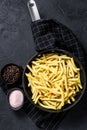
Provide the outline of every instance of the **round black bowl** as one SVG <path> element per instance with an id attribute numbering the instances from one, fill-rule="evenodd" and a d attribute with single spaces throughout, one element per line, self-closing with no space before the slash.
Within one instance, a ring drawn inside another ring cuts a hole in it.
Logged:
<path id="1" fill-rule="evenodd" d="M 21 109 L 24 103 L 24 96 L 23 91 L 19 88 L 13 88 L 9 90 L 7 94 L 7 97 L 8 103 L 11 109 L 17 111 Z M 15 90 L 19 90 L 23 95 L 23 100 L 22 104 L 18 107 L 16 107 L 16 108 L 11 106 L 9 101 L 9 97 L 12 91 L 13 92 Z"/>
<path id="2" fill-rule="evenodd" d="M 86 85 L 86 75 L 83 67 L 79 60 L 69 52 L 68 52 L 64 50 L 56 49 L 58 50 L 51 50 L 43 51 L 39 53 L 34 56 L 32 56 L 34 57 L 30 59 L 27 64 L 31 66 L 31 62 L 34 61 L 35 61 L 36 58 L 40 58 L 43 54 L 53 53 L 60 54 L 65 54 L 70 57 L 73 57 L 75 63 L 78 68 L 80 68 L 80 75 L 81 83 L 83 87 L 83 89 L 79 91 L 75 97 L 76 101 L 71 103 L 71 104 L 64 105 L 61 110 L 56 110 L 48 109 L 44 108 L 37 104 L 36 104 L 33 102 L 31 96 L 32 98 L 32 93 L 30 89 L 30 87 L 28 87 L 28 81 L 26 75 L 25 77 L 25 73 L 28 73 L 29 71 L 27 67 L 25 67 L 23 74 L 23 81 L 22 79 L 23 84 L 23 88 L 26 95 L 30 102 L 40 109 L 47 112 L 56 112 L 57 113 L 69 110 L 70 109 L 73 107 L 79 102 L 83 95 L 85 91 Z"/>
<path id="3" fill-rule="evenodd" d="M 19 66 L 13 63 L 9 63 L 9 64 L 7 64 L 1 69 L 0 76 L 2 81 L 4 85 L 5 84 L 6 86 L 12 86 L 12 85 L 16 85 L 17 83 L 19 83 L 20 80 L 21 80 L 21 76 L 22 76 L 22 67 Z M 9 81 L 4 78 L 8 77 L 10 79 L 10 78 L 14 78 L 14 80 L 10 82 L 10 81 Z M 11 70 L 12 68 L 11 67 L 13 67 L 13 70 Z M 4 73 L 5 73 L 5 77 L 4 77 Z M 14 77 L 11 77 L 14 76 Z M 6 73 L 5 72 L 6 71 Z M 12 72 L 12 71 L 14 71 Z M 7 73 L 7 75 L 6 74 Z M 10 67 L 10 68 L 9 67 Z"/>

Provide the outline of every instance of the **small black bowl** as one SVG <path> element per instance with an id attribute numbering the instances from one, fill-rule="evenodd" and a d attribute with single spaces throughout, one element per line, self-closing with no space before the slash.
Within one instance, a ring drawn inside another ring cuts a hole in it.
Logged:
<path id="1" fill-rule="evenodd" d="M 15 86 L 19 84 L 21 82 L 22 78 L 22 74 L 23 70 L 22 67 L 19 66 L 13 63 L 8 63 L 10 64 L 6 64 L 1 70 L 0 75 L 0 79 L 1 85 L 4 90 L 6 89 L 13 88 L 13 86 Z"/>
<path id="2" fill-rule="evenodd" d="M 24 96 L 23 91 L 19 88 L 13 88 L 9 90 L 7 94 L 7 97 L 8 103 L 11 109 L 17 111 L 21 109 L 24 103 Z M 11 92 L 16 91 L 14 90 L 19 90 L 23 95 L 23 100 L 22 104 L 18 107 L 16 107 L 16 108 L 11 106 L 9 100 L 9 99 Z"/>
<path id="3" fill-rule="evenodd" d="M 66 111 L 72 108 L 73 107 L 79 102 L 83 95 L 85 91 L 86 85 L 86 74 L 84 69 L 82 65 L 78 59 L 69 52 L 65 51 L 66 50 L 57 49 L 55 50 L 50 50 L 42 51 L 34 56 L 32 56 L 34 57 L 30 59 L 27 64 L 31 66 L 32 65 L 32 61 L 35 61 L 36 58 L 40 58 L 43 54 L 55 53 L 56 54 L 65 54 L 70 57 L 73 57 L 74 61 L 76 65 L 76 66 L 80 68 L 80 75 L 81 83 L 83 87 L 83 89 L 79 91 L 75 97 L 76 101 L 71 104 L 64 105 L 64 107 L 60 110 L 53 110 L 44 108 L 39 105 L 34 103 L 32 100 L 32 93 L 30 87 L 28 87 L 28 80 L 26 76 L 25 77 L 25 73 L 28 73 L 29 71 L 26 64 L 23 74 L 23 81 L 22 79 L 23 84 L 23 88 L 26 95 L 29 101 L 34 105 L 36 106 L 34 107 L 37 107 L 42 110 L 48 112 L 54 113 L 58 113 Z"/>

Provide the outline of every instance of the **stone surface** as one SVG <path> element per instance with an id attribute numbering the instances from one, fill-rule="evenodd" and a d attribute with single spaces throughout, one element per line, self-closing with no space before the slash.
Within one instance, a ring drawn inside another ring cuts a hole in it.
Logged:
<path id="1" fill-rule="evenodd" d="M 27 0 L 0 0 L 0 69 L 6 64 L 10 62 L 13 62 L 23 66 L 24 67 L 29 58 L 31 58 L 36 52 L 34 47 L 34 43 L 30 26 L 31 20 L 26 4 Z M 87 39 L 87 0 L 59 0 L 36 0 L 37 5 L 41 16 L 41 18 L 46 18 L 44 19 L 52 18 L 57 20 L 69 27 L 76 34 L 84 48 L 87 55 L 87 43 L 86 45 Z M 5 96 L 1 89 L 0 90 L 0 130 L 38 130 L 38 129 L 32 121 L 26 116 L 24 112 L 16 113 L 15 112 L 10 110 Z M 59 130 L 86 130 L 87 128 L 87 118 L 86 113 L 87 115 L 87 109 L 86 96 L 85 98 L 86 100 L 81 100 L 81 103 L 78 104 L 78 107 L 73 108 L 73 112 L 72 110 L 63 121 L 58 129 Z"/>

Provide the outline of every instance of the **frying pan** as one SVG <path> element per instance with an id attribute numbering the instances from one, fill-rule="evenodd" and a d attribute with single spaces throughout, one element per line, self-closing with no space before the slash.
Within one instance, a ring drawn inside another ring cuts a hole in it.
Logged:
<path id="1" fill-rule="evenodd" d="M 29 60 L 26 65 L 23 73 L 23 81 L 22 79 L 23 83 L 23 88 L 26 95 L 30 102 L 37 107 L 42 110 L 47 112 L 51 112 L 52 114 L 52 112 L 56 113 L 54 112 L 58 113 L 66 111 L 70 109 L 76 105 L 78 103 L 82 97 L 85 91 L 86 85 L 86 74 L 82 65 L 78 59 L 69 52 L 65 51 L 66 50 L 56 49 L 49 49 L 45 51 L 42 51 L 38 53 L 35 55 L 30 59 Z M 26 68 L 27 64 L 31 66 L 32 65 L 32 61 L 35 61 L 36 58 L 40 58 L 43 54 L 48 54 L 50 53 L 54 53 L 59 55 L 60 54 L 64 54 L 70 57 L 74 57 L 73 58 L 77 67 L 80 68 L 80 75 L 81 83 L 83 87 L 83 89 L 78 92 L 75 97 L 76 101 L 68 105 L 64 105 L 64 107 L 60 110 L 56 110 L 48 109 L 44 108 L 39 105 L 34 103 L 32 100 L 32 93 L 30 89 L 30 87 L 28 87 L 28 81 L 26 75 L 25 77 L 25 73 L 28 73 L 29 71 L 27 67 Z M 30 0 L 28 3 L 28 6 L 32 20 L 33 22 L 37 20 L 40 20 L 40 16 L 37 9 L 36 2 L 35 4 L 34 0 Z"/>
<path id="2" fill-rule="evenodd" d="M 29 70 L 26 66 L 28 65 L 26 65 L 23 73 L 23 85 L 24 91 L 26 95 L 30 102 L 40 109 L 47 112 L 58 112 L 56 113 L 62 112 L 68 110 L 74 106 L 79 102 L 83 95 L 86 87 L 86 75 L 83 67 L 79 60 L 69 52 L 68 52 L 64 50 L 58 49 L 53 49 L 55 50 L 50 50 L 42 51 L 38 53 L 29 60 L 27 64 L 31 66 L 32 65 L 32 61 L 35 61 L 36 58 L 39 58 L 44 54 L 54 53 L 59 55 L 64 54 L 65 54 L 70 57 L 74 57 L 73 58 L 77 67 L 80 68 L 80 75 L 81 83 L 83 87 L 83 89 L 78 92 L 75 98 L 77 100 L 69 105 L 64 105 L 64 107 L 60 110 L 53 110 L 44 108 L 39 105 L 34 103 L 32 100 L 32 93 L 30 87 L 28 87 L 28 81 L 26 75 L 24 74 L 29 72 Z"/>

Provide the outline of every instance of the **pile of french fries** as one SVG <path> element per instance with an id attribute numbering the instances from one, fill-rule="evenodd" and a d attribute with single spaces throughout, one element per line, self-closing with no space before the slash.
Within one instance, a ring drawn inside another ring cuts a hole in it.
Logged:
<path id="1" fill-rule="evenodd" d="M 32 99 L 35 104 L 37 104 L 37 103 L 41 106 L 48 109 L 58 110 L 62 109 L 62 107 L 66 104 L 70 104 L 73 102 L 75 102 L 75 97 L 77 93 L 81 89 L 83 88 L 81 84 L 80 77 L 80 68 L 77 68 L 73 59 L 73 58 L 66 55 L 60 55 L 53 53 L 49 53 L 51 54 L 44 54 L 39 58 L 37 58 L 33 61 L 31 66 L 27 65 L 28 70 L 29 68 L 29 73 L 25 73 L 25 74 L 27 77 L 29 84 L 28 82 L 28 87 L 30 87 L 32 94 Z"/>

